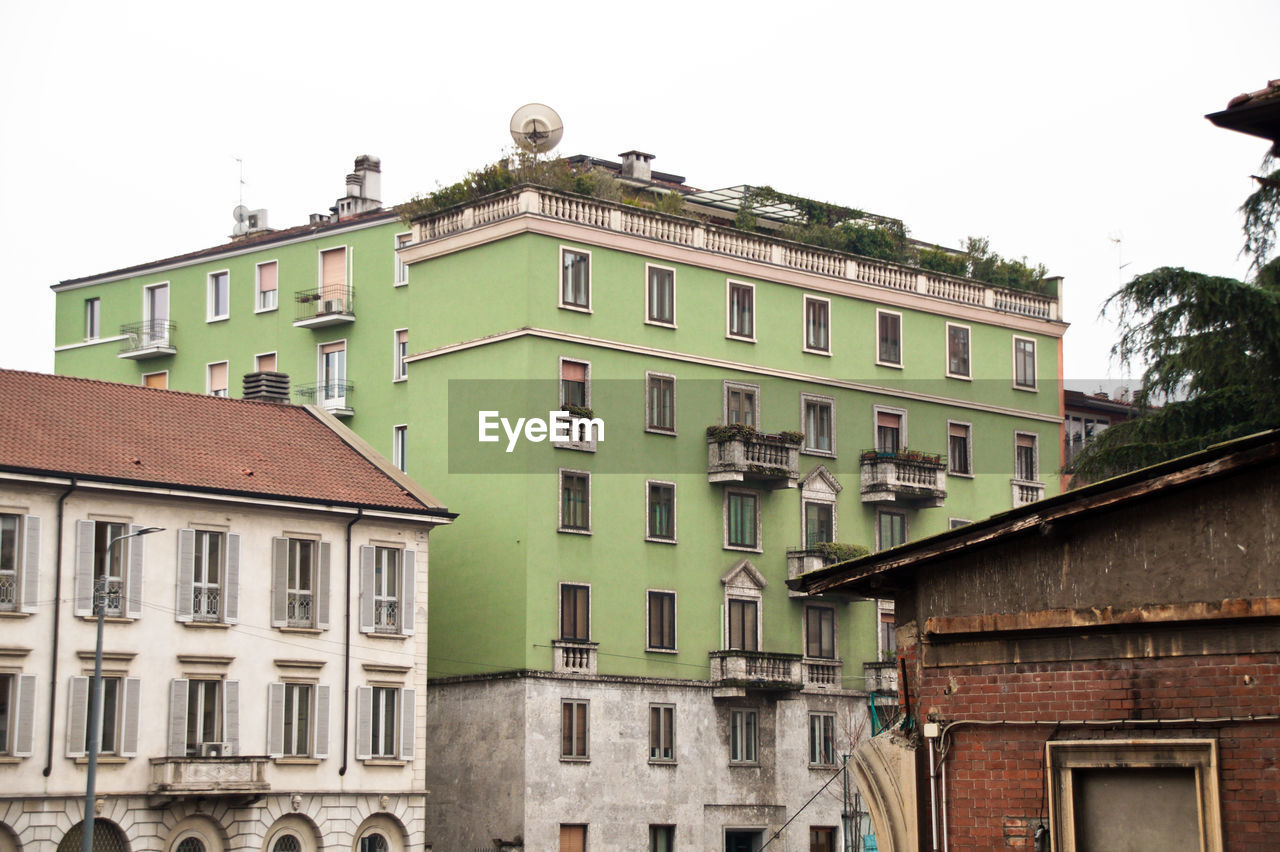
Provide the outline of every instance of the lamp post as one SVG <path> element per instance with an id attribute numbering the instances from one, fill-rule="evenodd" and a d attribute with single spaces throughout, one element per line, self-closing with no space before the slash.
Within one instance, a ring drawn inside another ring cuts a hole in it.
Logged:
<path id="1" fill-rule="evenodd" d="M 95 807 L 94 803 L 98 752 L 100 743 L 101 705 L 100 697 L 103 648 L 103 635 L 108 574 L 104 572 L 103 577 L 95 579 L 94 602 L 96 613 L 96 637 L 94 673 L 89 693 L 88 768 L 84 808 L 85 815 L 82 824 L 82 852 L 91 852 L 94 838 Z M 112 549 L 117 543 L 129 538 L 151 534 L 164 529 L 156 527 L 145 527 L 136 531 L 111 538 L 106 547 L 105 566 L 110 567 Z"/>

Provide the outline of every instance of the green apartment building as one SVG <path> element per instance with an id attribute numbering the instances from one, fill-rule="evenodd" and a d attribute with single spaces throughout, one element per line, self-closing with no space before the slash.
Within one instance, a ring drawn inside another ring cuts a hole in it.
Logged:
<path id="1" fill-rule="evenodd" d="M 837 780 L 805 807 L 869 728 L 868 693 L 892 688 L 885 606 L 875 601 L 807 598 L 787 591 L 786 578 L 821 565 L 831 541 L 883 548 L 1009 509 L 1056 490 L 1061 424 L 1061 323 L 1057 295 L 1038 295 L 739 231 L 725 225 L 727 192 L 699 193 L 650 168 L 648 155 L 628 151 L 621 164 L 593 161 L 637 189 L 681 193 L 696 219 L 525 185 L 405 223 L 378 202 L 378 161 L 361 157 L 334 212 L 296 229 L 251 232 L 214 249 L 57 284 L 56 372 L 209 393 L 245 393 L 321 404 L 461 514 L 453 528 L 430 542 L 427 840 L 437 849 L 520 848 L 757 849 L 791 820 L 769 849 L 842 849 L 850 811 Z M 593 432 L 553 442 L 558 410 L 596 424 Z"/>

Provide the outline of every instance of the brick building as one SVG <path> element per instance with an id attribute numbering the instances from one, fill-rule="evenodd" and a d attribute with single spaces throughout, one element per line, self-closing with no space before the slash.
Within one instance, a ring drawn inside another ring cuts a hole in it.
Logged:
<path id="1" fill-rule="evenodd" d="M 878 554 L 801 576 L 790 584 L 811 594 L 834 592 L 894 598 L 900 659 L 899 724 L 860 747 L 852 762 L 871 814 L 879 850 L 942 849 L 1273 850 L 1280 847 L 1280 575 L 1275 539 L 1280 501 L 1280 431 L 1240 439 Z"/>

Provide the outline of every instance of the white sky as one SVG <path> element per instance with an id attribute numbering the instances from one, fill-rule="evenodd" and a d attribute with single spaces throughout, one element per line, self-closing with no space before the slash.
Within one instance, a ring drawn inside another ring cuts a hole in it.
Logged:
<path id="1" fill-rule="evenodd" d="M 49 284 L 224 242 L 239 194 L 237 156 L 244 158 L 246 205 L 267 208 L 271 226 L 294 226 L 333 204 L 358 153 L 382 157 L 384 202 L 394 203 L 454 181 L 509 148 L 508 117 L 522 103 L 539 100 L 555 107 L 567 125 L 559 153 L 610 157 L 633 147 L 656 154 L 655 165 L 704 190 L 748 182 L 901 218 L 919 239 L 956 246 L 968 235 L 988 236 L 995 251 L 1045 264 L 1066 279 L 1066 377 L 1086 389 L 1125 377 L 1107 358 L 1114 331 L 1097 320 L 1100 304 L 1120 283 L 1115 236 L 1123 236 L 1124 277 L 1166 265 L 1242 277 L 1240 206 L 1267 146 L 1264 141 L 1215 128 L 1201 116 L 1280 75 L 1279 2 L 1043 3 L 437 3 L 29 3 L 0 0 L 0 161 L 5 168 L 0 249 L 8 298 L 0 309 L 0 367 L 52 371 L 53 300 Z"/>

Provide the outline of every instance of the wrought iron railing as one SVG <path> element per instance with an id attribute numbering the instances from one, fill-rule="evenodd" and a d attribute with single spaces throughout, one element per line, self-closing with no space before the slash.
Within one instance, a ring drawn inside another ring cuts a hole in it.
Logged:
<path id="1" fill-rule="evenodd" d="M 291 591 L 287 593 L 286 612 L 286 620 L 289 627 L 314 627 L 313 604 L 313 597 L 311 591 Z"/>
<path id="2" fill-rule="evenodd" d="M 354 316 L 354 287 L 328 288 L 321 287 L 314 289 L 295 292 L 296 311 L 295 322 L 309 320 L 327 316 Z"/>
<path id="3" fill-rule="evenodd" d="M 162 347 L 172 347 L 172 336 L 177 324 L 168 320 L 153 319 L 121 325 L 121 334 L 127 337 L 121 353 L 127 353 Z"/>
<path id="4" fill-rule="evenodd" d="M 17 608 L 17 582 L 16 571 L 2 571 L 0 575 L 0 611 L 11 611 Z"/>
<path id="5" fill-rule="evenodd" d="M 374 602 L 374 631 L 382 633 L 396 633 L 400 632 L 399 607 L 397 600 L 382 600 Z"/>
<path id="6" fill-rule="evenodd" d="M 217 621 L 219 617 L 220 591 L 217 587 L 197 586 L 193 590 L 193 616 L 195 620 L 206 621 Z"/>

